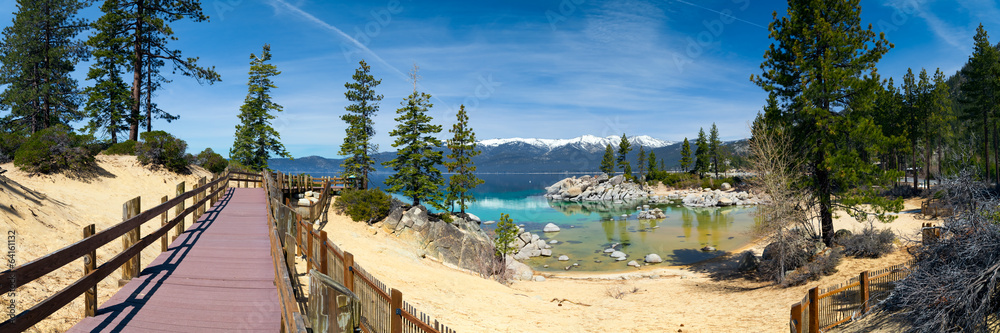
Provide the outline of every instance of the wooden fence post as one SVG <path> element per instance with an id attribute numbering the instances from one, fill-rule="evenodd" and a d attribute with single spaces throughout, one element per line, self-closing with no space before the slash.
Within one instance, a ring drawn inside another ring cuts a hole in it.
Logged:
<path id="1" fill-rule="evenodd" d="M 286 237 L 286 247 L 285 249 L 286 263 L 288 267 L 285 267 L 292 273 L 294 273 L 295 259 L 294 250 L 292 249 L 295 245 L 291 235 L 286 234 L 285 239 Z M 293 283 L 298 280 L 295 279 L 293 274 L 291 274 L 293 277 Z"/>
<path id="2" fill-rule="evenodd" d="M 390 308 L 391 312 L 390 321 L 390 333 L 401 333 L 402 331 L 402 294 L 398 289 L 392 288 L 390 295 Z"/>
<path id="3" fill-rule="evenodd" d="M 870 306 L 869 302 L 870 298 L 870 288 L 869 271 L 864 271 L 860 273 L 859 281 L 860 285 L 861 299 L 863 306 L 863 312 L 861 313 L 866 313 L 870 310 Z"/>
<path id="4" fill-rule="evenodd" d="M 185 231 L 184 221 L 182 218 L 175 227 L 175 235 L 172 239 L 175 240 Z M 175 197 L 182 196 L 185 192 L 185 182 L 180 182 L 176 187 L 175 193 Z M 175 218 L 181 215 L 185 208 L 185 204 L 183 200 L 175 208 Z"/>
<path id="5" fill-rule="evenodd" d="M 803 325 L 802 320 L 802 312 L 801 310 L 802 306 L 801 302 L 792 305 L 791 310 L 791 318 L 792 322 L 791 325 L 792 333 L 802 333 L 802 329 Z"/>
<path id="6" fill-rule="evenodd" d="M 310 223 L 308 229 L 306 230 L 307 234 L 307 250 L 306 255 L 307 261 L 306 259 L 307 266 L 306 271 L 313 270 L 313 260 L 315 260 L 314 253 L 314 244 L 313 225 Z"/>
<path id="7" fill-rule="evenodd" d="M 818 299 L 818 287 L 814 287 L 809 290 L 809 329 L 809 333 L 818 333 L 819 329 L 818 306 L 819 308 Z"/>
<path id="8" fill-rule="evenodd" d="M 304 253 L 301 245 L 305 243 L 304 242 L 303 238 L 304 229 L 303 225 L 301 221 L 301 217 L 296 213 L 294 211 L 290 211 L 290 214 L 292 214 L 295 220 L 296 230 L 296 244 L 300 245 L 297 249 L 297 255 L 304 255 Z"/>
<path id="9" fill-rule="evenodd" d="M 354 273 L 353 269 L 354 259 L 353 255 L 349 252 L 343 251 L 344 259 L 343 263 L 344 271 L 344 282 L 343 284 L 348 290 L 355 291 L 354 286 Z"/>
<path id="10" fill-rule="evenodd" d="M 122 277 L 119 281 L 119 285 L 124 286 L 130 280 L 138 276 L 140 265 L 141 252 L 129 259 L 122 268 Z M 123 204 L 123 222 L 139 214 L 141 210 L 141 197 L 136 197 Z M 126 250 L 135 244 L 139 241 L 139 233 L 141 224 L 134 229 L 127 232 L 122 238 L 123 247 L 122 251 Z"/>
<path id="11" fill-rule="evenodd" d="M 320 231 L 319 250 L 319 271 L 325 275 L 329 275 L 327 259 L 327 255 L 328 251 L 326 245 L 328 240 L 326 231 Z"/>
<path id="12" fill-rule="evenodd" d="M 92 287 L 85 292 L 85 317 L 92 317 L 96 315 L 97 303 L 97 282 Z M 91 274 L 96 268 L 96 249 L 84 256 L 84 276 Z M 91 224 L 83 228 L 83 235 L 84 239 L 91 237 L 96 231 L 95 224 Z"/>
<path id="13" fill-rule="evenodd" d="M 167 251 L 169 245 L 166 233 L 161 237 L 161 252 Z M 167 219 L 167 215 L 169 210 L 166 210 L 161 216 L 161 227 L 166 225 L 168 220 Z M 168 196 L 163 196 L 161 199 L 161 204 L 168 202 Z"/>

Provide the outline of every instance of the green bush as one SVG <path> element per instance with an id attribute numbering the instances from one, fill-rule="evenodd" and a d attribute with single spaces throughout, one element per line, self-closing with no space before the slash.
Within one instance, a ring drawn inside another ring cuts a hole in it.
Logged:
<path id="1" fill-rule="evenodd" d="M 136 148 L 137 142 L 134 140 L 128 140 L 118 143 L 112 144 L 106 149 L 102 153 L 105 155 L 136 155 Z"/>
<path id="2" fill-rule="evenodd" d="M 677 188 L 689 188 L 701 186 L 701 182 L 697 176 L 689 173 L 679 173 L 663 171 L 658 171 L 650 174 L 649 183 L 653 183 L 658 180 L 666 186 Z"/>
<path id="3" fill-rule="evenodd" d="M 211 148 L 207 148 L 195 156 L 195 161 L 194 163 L 213 173 L 219 173 L 225 170 L 229 163 L 229 161 L 224 158 L 219 154 L 214 152 Z"/>
<path id="4" fill-rule="evenodd" d="M 14 163 L 24 171 L 47 174 L 67 170 L 84 171 L 96 168 L 95 151 L 92 144 L 93 136 L 75 134 L 71 129 L 63 125 L 58 125 L 36 132 L 21 143 L 14 156 Z"/>
<path id="5" fill-rule="evenodd" d="M 12 161 L 16 152 L 25 139 L 25 137 L 18 133 L 12 133 L 0 132 L 0 163 L 6 163 Z"/>
<path id="6" fill-rule="evenodd" d="M 352 220 L 360 222 L 373 223 L 383 219 L 390 213 L 391 197 L 380 189 L 369 189 L 361 190 L 345 189 L 337 199 L 334 204 L 334 209 L 341 214 L 346 214 L 352 218 Z"/>
<path id="7" fill-rule="evenodd" d="M 136 155 L 140 163 L 144 165 L 152 165 L 161 166 L 171 171 L 181 173 L 187 171 L 188 161 L 185 157 L 185 152 L 187 147 L 187 143 L 163 131 L 151 131 L 140 134 L 141 141 L 136 146 Z"/>

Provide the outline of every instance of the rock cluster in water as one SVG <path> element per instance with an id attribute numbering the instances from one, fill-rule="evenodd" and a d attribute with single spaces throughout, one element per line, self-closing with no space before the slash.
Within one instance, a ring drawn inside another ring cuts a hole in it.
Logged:
<path id="1" fill-rule="evenodd" d="M 598 176 L 584 176 L 579 178 L 573 177 L 564 179 L 546 188 L 545 197 L 552 200 L 561 201 L 625 201 L 645 198 L 650 194 L 640 186 L 631 182 L 627 182 L 622 174 L 611 178 L 605 173 Z"/>
<path id="2" fill-rule="evenodd" d="M 518 249 L 513 256 L 514 259 L 519 260 L 524 260 L 532 257 L 545 256 L 547 257 L 552 256 L 552 246 L 548 244 L 546 240 L 541 239 L 538 235 L 527 232 L 522 228 L 520 228 L 520 233 L 513 243 L 514 247 Z"/>
<path id="3" fill-rule="evenodd" d="M 701 190 L 696 190 L 678 191 L 667 196 L 668 199 L 681 199 L 684 206 L 693 207 L 705 207 L 755 205 L 760 204 L 760 199 L 753 194 L 743 191 L 736 192 L 734 191 L 725 191 L 706 189 Z"/>

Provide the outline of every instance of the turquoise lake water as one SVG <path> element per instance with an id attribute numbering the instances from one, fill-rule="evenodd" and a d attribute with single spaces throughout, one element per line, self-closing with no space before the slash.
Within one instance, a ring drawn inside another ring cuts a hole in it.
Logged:
<path id="1" fill-rule="evenodd" d="M 473 192 L 478 201 L 467 207 L 467 212 L 474 214 L 484 221 L 499 220 L 500 213 L 508 213 L 515 223 L 546 240 L 556 239 L 558 244 L 552 244 L 553 257 L 536 257 L 526 262 L 538 271 L 560 271 L 575 263 L 574 271 L 613 271 L 629 269 L 625 264 L 632 259 L 640 263 L 646 254 L 655 253 L 661 256 L 667 265 L 688 264 L 710 259 L 749 243 L 748 231 L 753 222 L 753 207 L 699 208 L 688 208 L 678 204 L 650 204 L 665 211 L 667 217 L 659 220 L 637 220 L 637 207 L 646 203 L 640 201 L 621 204 L 552 202 L 543 197 L 545 187 L 571 175 L 561 174 L 486 174 L 478 176 L 486 182 Z M 628 260 L 617 262 L 602 251 L 614 244 L 621 244 L 616 248 L 628 254 Z M 388 174 L 375 174 L 372 187 L 385 187 L 382 183 Z M 543 233 L 542 229 L 549 222 L 559 226 L 561 230 L 555 233 Z M 706 245 L 714 246 L 721 251 L 707 253 L 699 250 Z M 571 261 L 557 261 L 559 255 L 567 255 Z M 483 224 L 484 229 L 492 233 L 493 224 Z M 326 176 L 331 174 L 314 173 L 313 176 Z M 405 202 L 409 202 L 407 198 L 396 196 Z"/>

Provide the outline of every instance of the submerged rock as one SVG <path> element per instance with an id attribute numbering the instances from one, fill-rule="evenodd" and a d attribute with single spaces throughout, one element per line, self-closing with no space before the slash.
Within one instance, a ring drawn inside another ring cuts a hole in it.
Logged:
<path id="1" fill-rule="evenodd" d="M 568 261 L 569 259 L 569 257 L 565 255 L 562 255 L 558 257 L 558 260 L 561 261 Z"/>
<path id="2" fill-rule="evenodd" d="M 657 254 L 653 253 L 655 254 L 649 254 L 644 257 L 644 261 L 648 263 L 662 263 L 663 261 L 661 257 Z"/>

